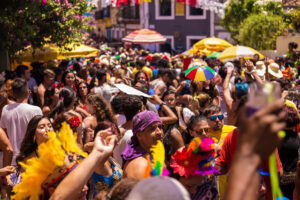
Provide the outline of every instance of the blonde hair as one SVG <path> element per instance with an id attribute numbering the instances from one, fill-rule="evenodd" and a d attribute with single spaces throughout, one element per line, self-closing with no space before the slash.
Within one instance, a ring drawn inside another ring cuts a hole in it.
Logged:
<path id="1" fill-rule="evenodd" d="M 203 109 L 207 103 L 210 103 L 211 101 L 211 97 L 206 93 L 199 93 L 201 94 L 197 94 L 199 95 L 195 97 L 192 103 L 192 111 L 196 113 L 196 114 L 200 114 L 200 110 L 201 108 Z"/>

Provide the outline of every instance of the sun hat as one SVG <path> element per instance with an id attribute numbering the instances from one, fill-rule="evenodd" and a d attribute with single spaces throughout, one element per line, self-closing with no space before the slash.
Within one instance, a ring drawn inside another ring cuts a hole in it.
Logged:
<path id="1" fill-rule="evenodd" d="M 276 63 L 272 63 L 268 66 L 268 70 L 269 74 L 270 74 L 275 77 L 278 78 L 282 78 L 283 76 L 283 75 L 278 64 Z"/>
<path id="2" fill-rule="evenodd" d="M 263 77 L 265 74 L 266 70 L 266 66 L 265 66 L 263 61 L 259 61 L 255 63 L 257 64 L 256 65 L 255 69 L 257 73 L 258 76 Z"/>
<path id="3" fill-rule="evenodd" d="M 135 186 L 129 194 L 126 200 L 133 200 L 131 199 L 138 200 L 190 200 L 190 196 L 189 194 L 183 186 L 174 178 L 157 176 L 145 179 L 136 184 Z"/>
<path id="4" fill-rule="evenodd" d="M 234 64 L 231 62 L 227 62 L 225 65 L 226 69 L 228 67 L 234 67 Z"/>

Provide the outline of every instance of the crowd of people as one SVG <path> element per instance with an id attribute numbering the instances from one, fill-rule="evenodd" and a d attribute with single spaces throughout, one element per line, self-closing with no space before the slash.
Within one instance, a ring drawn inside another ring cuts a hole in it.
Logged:
<path id="1" fill-rule="evenodd" d="M 262 59 L 257 55 L 250 59 L 240 58 L 231 62 L 224 62 L 201 55 L 190 57 L 160 53 L 150 53 L 146 50 L 104 48 L 100 57 L 68 60 L 53 60 L 46 63 L 32 63 L 31 66 L 20 65 L 13 71 L 8 71 L 0 76 L 0 147 L 2 151 L 1 186 L 1 199 L 98 199 L 107 200 L 134 199 L 174 199 L 211 200 L 260 199 L 271 200 L 276 198 L 271 181 L 269 157 L 274 151 L 280 188 L 286 198 L 300 200 L 300 119 L 299 115 L 300 91 L 300 82 L 299 78 L 300 58 L 296 43 L 290 43 L 287 56 L 274 59 Z M 197 82 L 186 78 L 185 71 L 194 66 L 208 66 L 216 72 L 211 80 Z M 151 162 L 158 156 L 153 154 L 153 148 L 160 140 L 164 146 L 161 176 L 155 176 Z M 132 92 L 117 87 L 124 84 L 136 92 L 134 96 Z M 145 176 L 150 167 L 152 176 Z"/>

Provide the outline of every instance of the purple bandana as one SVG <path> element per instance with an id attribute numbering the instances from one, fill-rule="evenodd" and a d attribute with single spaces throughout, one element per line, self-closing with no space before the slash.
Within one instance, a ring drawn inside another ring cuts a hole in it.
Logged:
<path id="1" fill-rule="evenodd" d="M 160 118 L 155 112 L 151 111 L 145 111 L 135 115 L 133 119 L 133 137 L 132 135 L 131 140 L 129 143 L 126 147 L 121 156 L 122 157 L 124 161 L 129 161 L 141 156 L 142 156 L 147 153 L 146 151 L 139 146 L 136 134 L 143 131 L 150 125 L 155 122 L 159 122 L 162 123 L 161 119 Z"/>

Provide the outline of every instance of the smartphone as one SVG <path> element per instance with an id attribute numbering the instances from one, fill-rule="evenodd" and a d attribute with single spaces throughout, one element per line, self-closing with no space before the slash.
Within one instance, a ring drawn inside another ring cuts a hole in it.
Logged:
<path id="1" fill-rule="evenodd" d="M 278 99 L 280 99 L 281 93 L 281 89 L 279 85 L 268 82 L 263 84 L 254 83 L 250 84 L 248 92 L 248 101 L 247 116 L 249 117 L 253 115 L 254 113 L 263 108 L 264 108 Z"/>

